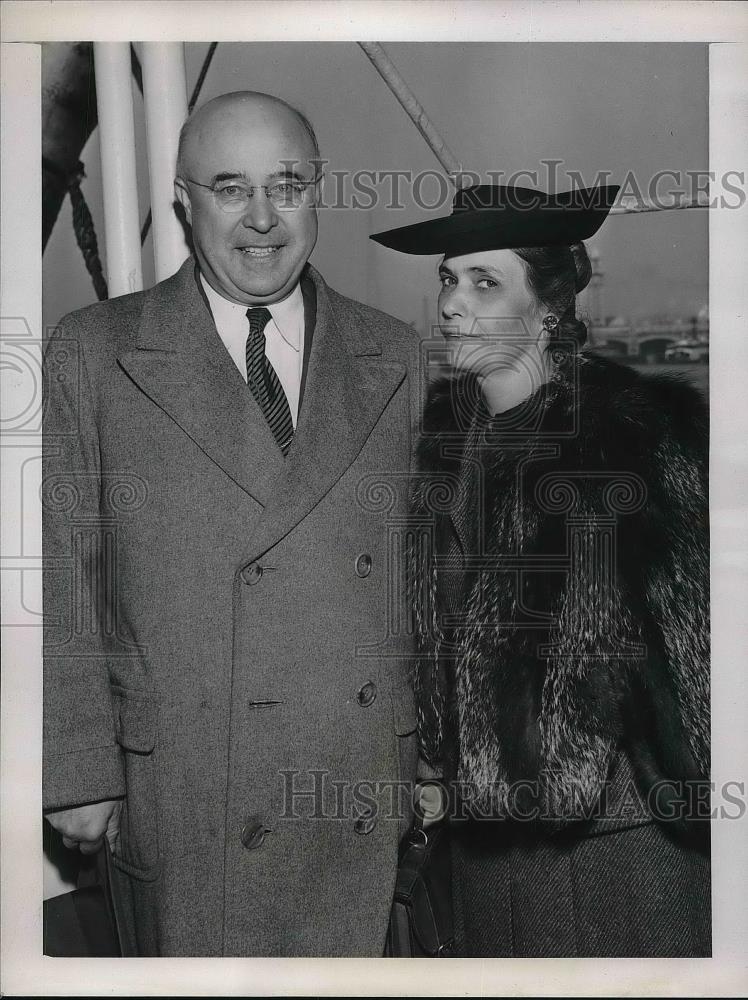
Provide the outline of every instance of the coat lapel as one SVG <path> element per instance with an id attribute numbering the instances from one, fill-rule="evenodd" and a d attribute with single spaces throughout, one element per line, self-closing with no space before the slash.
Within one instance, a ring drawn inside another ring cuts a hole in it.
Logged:
<path id="1" fill-rule="evenodd" d="M 360 315 L 345 300 L 331 292 L 314 269 L 309 266 L 308 273 L 314 283 L 317 303 L 316 321 L 303 400 L 296 431 L 278 479 L 274 482 L 272 495 L 253 536 L 251 558 L 257 558 L 298 524 L 330 490 L 355 459 L 392 396 L 405 377 L 405 365 L 383 361 L 375 332 L 364 327 Z"/>
<path id="2" fill-rule="evenodd" d="M 262 413 L 220 339 L 209 310 L 197 286 L 194 260 L 189 258 L 173 278 L 155 287 L 147 295 L 141 319 L 137 348 L 119 355 L 119 363 L 144 393 L 176 422 L 201 450 L 242 488 L 263 506 L 268 505 L 285 462 Z"/>
<path id="3" fill-rule="evenodd" d="M 405 375 L 405 365 L 382 361 L 380 345 L 348 302 L 330 291 L 313 268 L 307 268 L 316 294 L 316 317 L 300 413 L 294 438 L 285 460 L 263 415 L 221 341 L 194 277 L 194 260 L 190 257 L 175 276 L 147 293 L 141 320 L 137 347 L 118 356 L 119 363 L 144 393 L 176 422 L 204 453 L 264 508 L 252 541 L 254 559 L 282 538 L 324 497 L 354 460 Z"/>

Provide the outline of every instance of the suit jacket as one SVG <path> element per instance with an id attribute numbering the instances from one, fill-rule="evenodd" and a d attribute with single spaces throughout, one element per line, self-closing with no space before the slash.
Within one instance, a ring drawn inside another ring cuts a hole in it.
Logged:
<path id="1" fill-rule="evenodd" d="M 284 459 L 255 401 L 223 346 L 193 277 L 191 258 L 176 275 L 151 289 L 89 307 L 65 317 L 45 351 L 44 487 L 45 635 L 44 803 L 47 808 L 124 796 L 121 836 L 114 858 L 116 887 L 133 953 L 148 955 L 382 955 L 394 882 L 398 840 L 410 821 L 406 798 L 396 784 L 414 778 L 416 759 L 413 695 L 404 669 L 411 643 L 403 625 L 397 519 L 406 513 L 418 349 L 414 330 L 386 315 L 336 294 L 310 266 L 307 271 L 316 293 L 316 318 L 304 395 L 294 441 Z"/>

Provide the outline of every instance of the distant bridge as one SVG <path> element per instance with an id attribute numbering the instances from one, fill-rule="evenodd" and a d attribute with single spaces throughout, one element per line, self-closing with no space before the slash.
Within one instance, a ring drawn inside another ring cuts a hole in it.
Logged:
<path id="1" fill-rule="evenodd" d="M 593 324 L 589 327 L 589 346 L 632 358 L 661 358 L 668 347 L 682 340 L 695 340 L 708 343 L 708 325 L 681 320 L 668 322 L 642 321 L 633 325 L 611 324 L 607 325 Z"/>

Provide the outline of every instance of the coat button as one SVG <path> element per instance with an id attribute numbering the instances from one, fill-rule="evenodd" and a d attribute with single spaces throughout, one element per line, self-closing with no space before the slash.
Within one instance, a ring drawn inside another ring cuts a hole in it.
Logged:
<path id="1" fill-rule="evenodd" d="M 267 831 L 265 826 L 261 819 L 257 816 L 253 816 L 248 818 L 241 832 L 241 840 L 244 847 L 249 850 L 257 849 L 262 845 Z"/>
<path id="2" fill-rule="evenodd" d="M 375 816 L 370 814 L 366 814 L 357 818 L 354 824 L 354 830 L 359 835 L 367 835 L 371 833 L 376 826 L 377 820 Z"/>
<path id="3" fill-rule="evenodd" d="M 357 558 L 355 564 L 355 571 L 359 577 L 364 578 L 370 574 L 372 566 L 372 561 L 371 556 L 367 553 L 361 553 Z"/>
<path id="4" fill-rule="evenodd" d="M 263 567 L 257 563 L 253 562 L 242 569 L 240 573 L 241 578 L 245 584 L 250 586 L 258 583 L 263 574 Z"/>
<path id="5" fill-rule="evenodd" d="M 377 688 L 374 682 L 368 680 L 359 690 L 357 693 L 357 701 L 361 707 L 368 707 L 373 704 L 377 696 Z"/>

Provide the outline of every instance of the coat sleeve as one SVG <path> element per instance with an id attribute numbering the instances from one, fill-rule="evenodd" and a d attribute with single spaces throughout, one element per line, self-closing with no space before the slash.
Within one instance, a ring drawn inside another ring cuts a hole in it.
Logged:
<path id="1" fill-rule="evenodd" d="M 689 386 L 662 378 L 644 381 L 613 397 L 608 409 L 609 427 L 603 440 L 604 473 L 581 477 L 580 504 L 574 515 L 580 526 L 568 546 L 577 556 L 558 605 L 559 622 L 555 653 L 550 659 L 544 690 L 545 738 L 552 761 L 583 761 L 585 773 L 596 760 L 601 766 L 607 754 L 600 751 L 613 736 L 624 738 L 643 783 L 649 788 L 662 783 L 675 783 L 684 796 L 691 794 L 687 783 L 704 781 L 709 775 L 709 572 L 707 411 L 699 394 Z M 597 445 L 584 455 L 597 460 Z M 597 430 L 589 431 L 590 443 L 598 442 Z"/>
<path id="2" fill-rule="evenodd" d="M 647 685 L 653 710 L 651 731 L 657 734 L 657 755 L 665 777 L 680 780 L 705 780 L 710 774 L 710 574 L 708 456 L 708 416 L 704 402 L 679 387 L 670 390 L 669 425 L 654 449 L 647 510 L 648 556 L 644 578 L 644 601 L 656 632 L 662 662 L 660 678 L 650 678 Z"/>
<path id="3" fill-rule="evenodd" d="M 110 586 L 113 552 L 105 542 L 106 526 L 100 515 L 101 474 L 98 437 L 81 338 L 74 318 L 68 316 L 49 338 L 44 357 L 43 477 L 42 488 L 44 638 L 43 751 L 43 803 L 45 810 L 124 796 L 124 783 L 119 748 L 116 741 L 107 665 Z"/>

